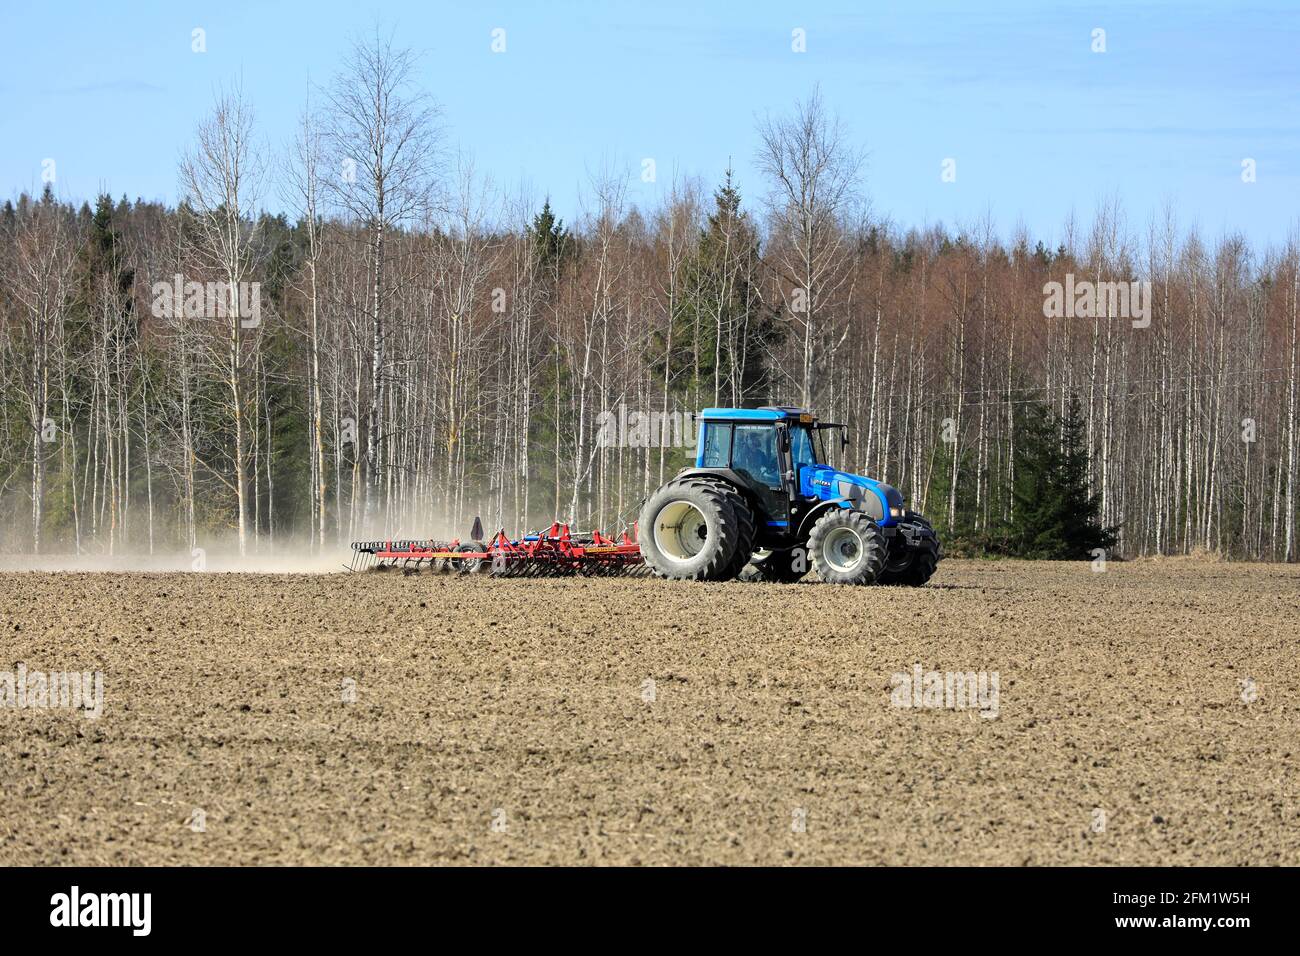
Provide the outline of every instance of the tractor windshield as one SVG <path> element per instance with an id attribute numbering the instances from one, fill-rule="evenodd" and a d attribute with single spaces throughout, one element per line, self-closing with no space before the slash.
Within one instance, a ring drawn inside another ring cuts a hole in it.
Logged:
<path id="1" fill-rule="evenodd" d="M 793 428 L 791 432 L 791 452 L 795 475 L 799 474 L 801 467 L 813 465 L 818 463 L 817 444 L 810 428 L 801 426 Z"/>
<path id="2" fill-rule="evenodd" d="M 814 442 L 818 463 L 838 467 L 838 462 L 842 449 L 839 443 L 832 434 L 833 429 L 838 431 L 840 426 L 833 426 L 822 425 L 813 429 L 814 433 Z"/>

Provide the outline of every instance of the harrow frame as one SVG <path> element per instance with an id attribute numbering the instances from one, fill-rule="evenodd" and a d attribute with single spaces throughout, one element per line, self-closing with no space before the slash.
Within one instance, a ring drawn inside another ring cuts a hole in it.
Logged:
<path id="1" fill-rule="evenodd" d="M 475 541 L 396 540 L 354 542 L 352 560 L 346 567 L 351 571 L 400 567 L 405 574 L 417 573 L 427 561 L 432 570 L 464 573 L 486 573 L 496 577 L 612 576 L 635 575 L 648 571 L 636 540 L 625 531 L 617 540 L 597 531 L 574 533 L 567 524 L 555 522 L 545 531 L 512 540 L 501 530 L 489 542 Z"/>

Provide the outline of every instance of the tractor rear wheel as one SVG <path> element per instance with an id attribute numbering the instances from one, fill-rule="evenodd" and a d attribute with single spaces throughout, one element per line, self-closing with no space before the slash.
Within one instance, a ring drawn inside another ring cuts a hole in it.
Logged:
<path id="1" fill-rule="evenodd" d="M 883 533 L 877 524 L 863 512 L 841 508 L 833 508 L 815 522 L 807 545 L 821 580 L 831 584 L 868 585 L 876 583 L 886 562 L 887 546 Z"/>
<path id="2" fill-rule="evenodd" d="M 756 522 L 749 504 L 736 487 L 723 480 L 703 478 L 693 479 L 704 484 L 729 501 L 737 524 L 737 546 L 729 569 L 723 576 L 722 580 L 729 580 L 737 577 L 751 559 L 756 531 Z"/>
<path id="3" fill-rule="evenodd" d="M 798 548 L 778 549 L 756 554 L 742 570 L 739 576 L 740 580 L 749 582 L 794 583 L 802 579 L 808 571 L 806 550 Z"/>
<path id="4" fill-rule="evenodd" d="M 639 524 L 641 551 L 646 562 L 660 577 L 701 581 L 727 580 L 733 578 L 749 557 L 754 534 L 754 518 L 744 498 L 729 485 L 713 480 L 687 478 L 669 482 L 651 495 L 642 508 Z"/>

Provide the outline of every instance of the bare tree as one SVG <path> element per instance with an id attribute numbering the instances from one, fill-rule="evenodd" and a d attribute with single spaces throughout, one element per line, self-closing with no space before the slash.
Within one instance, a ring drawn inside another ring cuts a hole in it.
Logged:
<path id="1" fill-rule="evenodd" d="M 307 335 L 309 344 L 309 394 L 311 429 L 311 484 L 312 536 L 317 545 L 324 545 L 326 529 L 326 479 L 321 372 L 321 341 L 318 270 L 322 252 L 323 237 L 321 179 L 324 156 L 323 133 L 309 103 L 300 118 L 298 132 L 291 146 L 283 180 L 285 199 L 298 214 L 306 237 L 306 253 L 304 259 L 309 315 Z"/>
<path id="2" fill-rule="evenodd" d="M 350 218 L 367 230 L 370 274 L 370 369 L 371 385 L 366 442 L 366 520 L 372 522 L 381 492 L 386 376 L 384 314 L 390 291 L 385 287 L 386 240 L 390 230 L 426 214 L 438 166 L 441 133 L 438 107 L 415 84 L 416 57 L 412 51 L 393 47 L 391 40 L 377 35 L 357 43 L 328 91 L 330 114 L 326 134 L 337 166 L 327 181 L 334 198 Z"/>
<path id="3" fill-rule="evenodd" d="M 18 390 L 26 401 L 28 419 L 25 431 L 30 443 L 30 479 L 32 552 L 41 553 L 42 524 L 46 493 L 46 463 L 52 444 L 59 439 L 60 427 L 50 416 L 53 386 L 61 374 L 54 361 L 62 352 L 64 324 L 72 299 L 72 269 L 77 246 L 64 211 L 48 191 L 31 216 L 20 228 L 16 237 L 16 276 L 10 287 L 22 310 L 28 359 L 26 374 L 17 378 Z"/>
<path id="4" fill-rule="evenodd" d="M 255 347 L 259 328 L 249 320 L 251 303 L 241 302 L 242 288 L 252 274 L 257 226 L 251 215 L 259 194 L 264 168 L 258 144 L 254 142 L 253 113 L 237 87 L 232 93 L 219 93 L 211 116 L 198 126 L 193 147 L 182 159 L 180 170 L 182 191 L 194 212 L 195 249 L 201 268 L 218 275 L 225 284 L 223 293 L 227 303 L 211 302 L 208 307 L 226 316 L 226 344 L 220 355 L 221 375 L 229 392 L 229 411 L 233 428 L 232 453 L 240 555 L 246 552 L 249 527 L 246 435 L 248 410 L 244 376 L 249 342 Z"/>
<path id="5" fill-rule="evenodd" d="M 798 104 L 792 116 L 765 120 L 758 129 L 761 142 L 757 157 L 758 167 L 772 183 L 769 198 L 771 259 L 782 283 L 782 295 L 802 341 L 799 386 L 802 404 L 809 407 L 818 396 L 813 372 L 826 337 L 822 324 L 831 298 L 847 276 L 845 223 L 858 201 L 863 154 L 848 143 L 838 118 L 828 115 L 817 88 L 806 102 Z"/>

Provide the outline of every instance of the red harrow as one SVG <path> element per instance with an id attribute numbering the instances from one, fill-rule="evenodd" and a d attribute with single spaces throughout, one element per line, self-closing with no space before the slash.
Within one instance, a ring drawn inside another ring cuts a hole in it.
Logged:
<path id="1" fill-rule="evenodd" d="M 425 563 L 435 572 L 468 574 L 481 573 L 499 577 L 536 577 L 640 575 L 648 572 L 638 543 L 625 532 L 616 540 L 605 536 L 599 531 L 576 533 L 557 521 L 547 531 L 528 535 L 516 541 L 509 539 L 501 530 L 487 544 L 480 540 L 443 542 L 428 540 L 399 540 L 356 542 L 352 544 L 353 556 L 348 570 L 384 569 L 398 567 L 408 574 L 417 573 Z M 479 537 L 480 522 L 476 520 L 472 538 Z"/>

